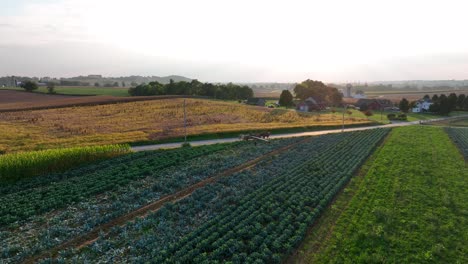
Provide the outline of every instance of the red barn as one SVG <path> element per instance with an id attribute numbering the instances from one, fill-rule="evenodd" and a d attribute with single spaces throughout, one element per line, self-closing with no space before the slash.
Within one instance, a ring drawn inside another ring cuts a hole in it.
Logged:
<path id="1" fill-rule="evenodd" d="M 367 106 L 368 111 L 369 110 L 379 110 L 393 107 L 393 103 L 390 100 L 386 99 L 360 99 L 354 104 L 360 108 Z"/>

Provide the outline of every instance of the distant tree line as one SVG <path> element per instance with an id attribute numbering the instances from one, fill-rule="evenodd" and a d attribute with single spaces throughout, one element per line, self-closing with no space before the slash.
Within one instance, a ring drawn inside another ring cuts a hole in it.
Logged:
<path id="1" fill-rule="evenodd" d="M 60 86 L 90 86 L 90 83 L 88 82 L 77 81 L 71 80 L 60 80 Z"/>
<path id="2" fill-rule="evenodd" d="M 245 85 L 237 85 L 232 83 L 222 84 L 202 83 L 197 80 L 193 80 L 190 82 L 183 81 L 175 82 L 171 79 L 168 84 L 162 84 L 156 81 L 151 82 L 147 84 L 141 84 L 129 89 L 129 94 L 133 96 L 165 95 L 185 95 L 204 96 L 227 100 L 234 100 L 247 99 L 253 97 L 253 90 Z"/>
<path id="3" fill-rule="evenodd" d="M 461 94 L 457 96 L 458 95 L 454 93 L 452 93 L 447 96 L 445 94 L 441 94 L 439 97 L 436 93 L 431 99 L 433 104 L 430 107 L 430 112 L 437 113 L 443 115 L 448 115 L 451 111 L 457 110 L 468 111 L 468 100 L 465 94 Z M 427 99 L 430 97 L 427 95 L 423 98 Z"/>
<path id="4" fill-rule="evenodd" d="M 468 97 L 464 94 L 460 94 L 458 95 L 454 93 L 450 93 L 448 96 L 444 94 L 438 95 L 436 94 L 431 97 L 426 94 L 423 98 L 423 100 L 427 101 L 431 100 L 432 104 L 429 109 L 429 113 L 430 112 L 442 115 L 447 115 L 451 112 L 456 110 L 463 111 L 468 111 Z M 399 103 L 399 107 L 402 112 L 407 112 L 416 105 L 417 101 L 412 101 L 414 102 L 409 103 L 407 99 L 403 98 Z"/>

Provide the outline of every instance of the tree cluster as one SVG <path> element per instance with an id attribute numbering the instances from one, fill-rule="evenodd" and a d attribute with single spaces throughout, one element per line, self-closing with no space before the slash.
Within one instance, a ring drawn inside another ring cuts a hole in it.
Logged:
<path id="1" fill-rule="evenodd" d="M 309 79 L 301 83 L 296 85 L 294 89 L 294 93 L 298 99 L 304 100 L 311 96 L 319 100 L 326 102 L 328 105 L 337 106 L 341 105 L 343 96 L 338 90 L 338 88 L 330 87 L 319 81 L 311 80 Z"/>
<path id="2" fill-rule="evenodd" d="M 145 84 L 138 85 L 129 89 L 129 94 L 133 96 L 165 95 L 184 95 L 203 96 L 212 97 L 217 99 L 232 100 L 247 99 L 253 97 L 253 90 L 247 86 L 243 85 L 237 85 L 232 83 L 224 84 L 201 83 L 197 80 L 193 80 L 190 82 L 183 81 L 175 82 L 171 79 L 168 84 L 162 84 L 156 81 Z"/>
<path id="3" fill-rule="evenodd" d="M 429 111 L 435 113 L 442 115 L 447 115 L 451 112 L 455 110 L 459 110 L 468 111 L 468 100 L 465 94 L 461 94 L 457 96 L 455 93 L 452 93 L 447 96 L 442 93 L 439 97 L 436 93 L 432 98 L 432 103 L 433 103 L 430 107 Z M 430 95 L 425 95 L 424 99 L 428 99 Z"/>

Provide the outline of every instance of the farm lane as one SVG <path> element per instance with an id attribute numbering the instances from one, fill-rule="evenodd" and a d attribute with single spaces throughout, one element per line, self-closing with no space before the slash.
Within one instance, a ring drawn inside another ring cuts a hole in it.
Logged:
<path id="1" fill-rule="evenodd" d="M 343 129 L 335 129 L 331 130 L 327 130 L 306 132 L 294 133 L 278 134 L 269 136 L 271 139 L 288 138 L 295 137 L 310 136 L 314 136 L 332 133 L 341 133 Z M 149 145 L 139 146 L 132 147 L 131 149 L 136 152 L 141 151 L 164 149 L 176 148 L 181 147 L 182 142 L 177 142 L 173 143 L 169 143 Z M 362 127 L 354 128 L 345 128 L 344 132 L 358 131 L 379 128 L 388 128 L 406 126 L 415 125 L 420 123 L 420 121 L 413 121 L 411 122 L 400 122 L 396 123 L 377 126 Z M 225 138 L 221 139 L 204 140 L 196 141 L 190 141 L 191 146 L 198 146 L 215 144 L 220 143 L 228 143 L 237 141 L 241 140 L 238 138 Z M 440 118 L 434 119 L 425 120 L 422 122 L 426 123 L 438 121 L 463 117 L 468 117 L 468 115 L 459 115 L 461 116 L 447 117 Z"/>

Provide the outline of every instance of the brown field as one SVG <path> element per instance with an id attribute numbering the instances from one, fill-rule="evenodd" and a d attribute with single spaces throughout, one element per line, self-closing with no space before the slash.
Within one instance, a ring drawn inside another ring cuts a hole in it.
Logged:
<path id="1" fill-rule="evenodd" d="M 468 94 L 468 90 L 448 90 L 446 91 L 438 91 L 416 92 L 405 92 L 397 93 L 399 92 L 391 93 L 392 92 L 386 93 L 374 93 L 370 92 L 366 93 L 368 96 L 368 98 L 373 98 L 388 99 L 394 102 L 398 102 L 403 98 L 405 98 L 411 102 L 411 101 L 415 101 L 421 99 L 427 94 L 431 97 L 435 94 L 439 95 L 442 94 L 446 94 L 447 96 L 451 93 L 454 93 L 458 95 L 461 94 Z"/>
<path id="2" fill-rule="evenodd" d="M 183 136 L 183 99 L 165 99 L 158 100 L 63 108 L 29 111 L 21 111 L 0 113 L 0 130 L 3 134 L 0 138 L 0 150 L 9 152 L 75 146 L 95 145 L 153 140 L 158 140 Z M 243 104 L 201 99 L 187 99 L 187 114 L 188 134 L 193 135 L 251 130 L 262 130 L 311 126 L 328 126 L 341 124 L 341 113 L 299 113 L 295 111 L 252 106 L 247 106 Z M 364 118 L 346 116 L 346 124 L 362 124 L 371 122 Z"/>
<path id="3" fill-rule="evenodd" d="M 31 93 L 22 91 L 8 90 L 0 90 L 0 112 L 8 112 L 26 110 L 35 110 L 76 106 L 86 106 L 127 102 L 150 100 L 154 100 L 170 98 L 179 98 L 182 96 L 150 96 L 128 97 L 104 96 L 78 96 L 56 95 L 51 95 L 39 93 Z"/>
<path id="4" fill-rule="evenodd" d="M 20 91 L 10 90 L 0 90 L 0 107 L 4 107 L 2 106 L 6 104 L 17 103 L 19 104 L 24 103 L 45 102 L 43 103 L 59 101 L 69 98 L 77 98 L 76 96 L 54 95 L 49 95 L 36 93 L 32 93 Z"/>

